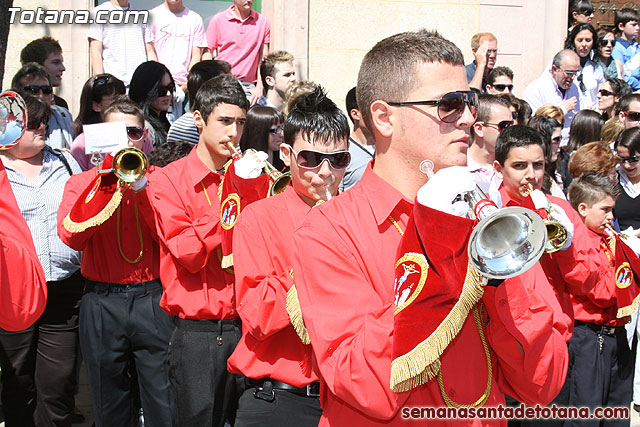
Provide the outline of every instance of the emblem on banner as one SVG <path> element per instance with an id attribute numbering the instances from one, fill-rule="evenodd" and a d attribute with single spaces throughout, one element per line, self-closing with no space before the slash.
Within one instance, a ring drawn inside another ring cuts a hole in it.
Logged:
<path id="1" fill-rule="evenodd" d="M 394 291 L 395 299 L 395 307 L 394 315 L 398 313 L 414 301 L 420 293 L 426 281 L 428 268 L 428 264 L 424 255 L 417 253 L 406 253 L 396 262 L 395 269 Z"/>
<path id="2" fill-rule="evenodd" d="M 615 274 L 616 286 L 622 289 L 629 287 L 632 283 L 633 279 L 633 273 L 628 262 L 623 262 L 617 269 Z"/>
<path id="3" fill-rule="evenodd" d="M 223 229 L 228 230 L 232 228 L 235 224 L 239 214 L 240 210 L 240 199 L 237 193 L 231 193 L 223 202 L 221 205 L 220 216 L 221 225 Z"/>

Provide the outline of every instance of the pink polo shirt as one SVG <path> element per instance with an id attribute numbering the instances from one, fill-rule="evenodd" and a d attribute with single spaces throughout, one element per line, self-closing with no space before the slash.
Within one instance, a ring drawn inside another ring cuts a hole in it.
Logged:
<path id="1" fill-rule="evenodd" d="M 243 21 L 236 17 L 232 6 L 212 17 L 206 31 L 206 36 L 209 49 L 217 51 L 216 59 L 226 61 L 232 65 L 232 74 L 245 82 L 256 83 L 259 63 L 261 58 L 262 46 L 270 42 L 270 24 L 266 17 L 252 10 L 250 15 Z"/>

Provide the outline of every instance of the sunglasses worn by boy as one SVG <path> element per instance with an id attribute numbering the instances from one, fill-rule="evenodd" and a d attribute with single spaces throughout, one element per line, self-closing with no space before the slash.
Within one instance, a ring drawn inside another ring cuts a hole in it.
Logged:
<path id="1" fill-rule="evenodd" d="M 52 86 L 48 85 L 40 85 L 42 86 L 34 85 L 30 85 L 23 87 L 23 90 L 33 95 L 37 95 L 41 90 L 43 94 L 48 95 L 52 94 L 53 90 Z"/>
<path id="2" fill-rule="evenodd" d="M 490 127 L 495 126 L 499 132 L 500 132 L 507 128 L 512 126 L 515 122 L 512 120 L 505 120 L 507 121 L 502 121 L 498 123 L 482 122 L 478 122 L 480 123 Z"/>
<path id="3" fill-rule="evenodd" d="M 302 168 L 307 169 L 314 169 L 319 167 L 326 158 L 330 165 L 333 169 L 345 169 L 349 164 L 351 159 L 351 155 L 347 150 L 342 150 L 329 153 L 314 150 L 304 149 L 296 152 L 291 145 L 287 145 L 295 156 L 297 165 Z"/>
<path id="4" fill-rule="evenodd" d="M 510 93 L 513 89 L 514 85 L 512 84 L 495 84 L 493 85 L 492 85 L 495 89 L 502 92 L 503 91 L 506 89 L 508 89 Z"/>
<path id="5" fill-rule="evenodd" d="M 394 106 L 432 105 L 438 105 L 438 116 L 442 122 L 449 123 L 454 123 L 461 118 L 464 113 L 465 107 L 469 107 L 471 113 L 475 119 L 477 116 L 478 98 L 475 92 L 471 91 L 457 91 L 446 93 L 439 100 L 416 101 L 392 102 L 388 102 L 389 105 Z"/>
<path id="6" fill-rule="evenodd" d="M 625 113 L 629 120 L 634 121 L 640 121 L 640 112 L 630 111 L 625 112 Z"/>
<path id="7" fill-rule="evenodd" d="M 141 128 L 137 126 L 127 126 L 126 129 L 128 138 L 133 142 L 137 142 L 143 139 L 144 135 L 144 129 Z"/>

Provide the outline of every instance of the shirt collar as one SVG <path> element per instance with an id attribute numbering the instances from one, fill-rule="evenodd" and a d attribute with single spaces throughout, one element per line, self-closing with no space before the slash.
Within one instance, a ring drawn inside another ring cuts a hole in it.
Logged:
<path id="1" fill-rule="evenodd" d="M 501 199 L 502 205 L 503 207 L 516 206 L 521 206 L 521 204 L 512 199 L 502 184 L 501 184 L 499 188 L 499 191 Z"/>
<path id="2" fill-rule="evenodd" d="M 191 183 L 194 187 L 203 181 L 207 176 L 211 175 L 215 182 L 219 183 L 221 180 L 221 175 L 218 173 L 210 170 L 202 161 L 198 156 L 196 150 L 197 146 L 195 146 L 187 156 L 187 168 L 191 178 Z"/>
<path id="3" fill-rule="evenodd" d="M 235 5 L 231 5 L 227 10 L 227 18 L 230 22 L 234 20 L 243 23 L 248 22 L 253 19 L 253 20 L 257 20 L 257 16 L 256 18 L 257 13 L 255 10 L 251 10 L 251 11 L 248 17 L 244 20 L 241 19 L 236 16 L 234 12 Z"/>
<path id="4" fill-rule="evenodd" d="M 285 199 L 285 204 L 295 229 L 296 229 L 302 224 L 303 220 L 312 207 L 307 204 L 297 193 L 291 184 L 284 190 L 283 196 Z"/>
<path id="5" fill-rule="evenodd" d="M 489 165 L 481 165 L 471 158 L 471 156 L 467 155 L 467 167 L 470 172 L 471 172 L 479 170 L 485 170 L 489 171 L 494 169 Z"/>
<path id="6" fill-rule="evenodd" d="M 378 226 L 385 222 L 398 206 L 402 211 L 411 212 L 414 203 L 405 198 L 400 192 L 377 175 L 372 169 L 374 162 L 372 160 L 367 166 L 360 182 L 359 188 L 365 195 L 368 200 L 374 214 Z"/>

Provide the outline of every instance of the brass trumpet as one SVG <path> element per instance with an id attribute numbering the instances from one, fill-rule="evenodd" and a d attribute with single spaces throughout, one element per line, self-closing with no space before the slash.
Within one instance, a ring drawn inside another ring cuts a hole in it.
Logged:
<path id="1" fill-rule="evenodd" d="M 264 171 L 268 176 L 271 181 L 268 194 L 270 196 L 284 192 L 291 181 L 291 176 L 290 172 L 282 173 L 273 166 L 269 162 L 265 162 Z M 246 155 L 252 155 L 258 151 L 251 149 L 246 150 L 244 154 L 240 152 L 236 146 L 234 146 L 232 142 L 228 142 L 228 145 L 234 154 L 234 158 L 237 160 Z"/>
<path id="2" fill-rule="evenodd" d="M 113 159 L 113 167 L 114 171 L 120 180 L 127 183 L 133 183 L 138 181 L 144 177 L 148 170 L 149 164 L 146 154 L 142 151 L 133 147 L 126 147 L 117 152 Z"/>
<path id="3" fill-rule="evenodd" d="M 565 227 L 551 216 L 550 208 L 547 208 L 547 218 L 543 219 L 547 232 L 547 240 L 545 246 L 545 251 L 548 253 L 553 253 L 558 251 L 564 247 L 567 243 L 569 238 L 569 235 Z M 527 196 L 533 191 L 533 187 L 529 182 Z"/>

